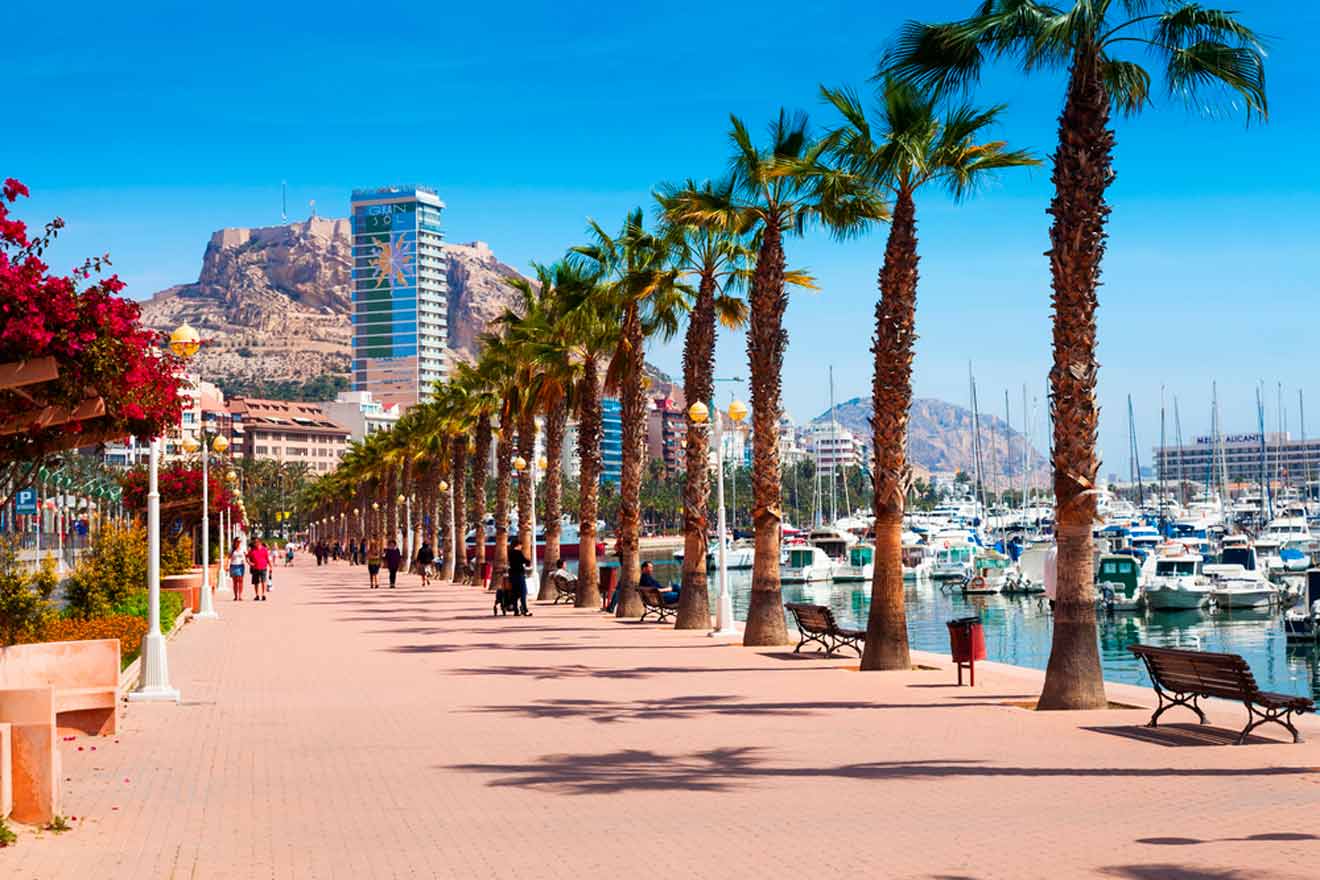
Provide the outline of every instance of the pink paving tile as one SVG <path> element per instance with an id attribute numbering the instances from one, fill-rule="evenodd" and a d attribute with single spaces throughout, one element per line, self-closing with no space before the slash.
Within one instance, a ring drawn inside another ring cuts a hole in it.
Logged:
<path id="1" fill-rule="evenodd" d="M 189 624 L 170 644 L 170 669 L 184 700 L 179 706 L 128 705 L 117 741 L 100 740 L 95 753 L 64 744 L 65 810 L 79 817 L 74 830 L 59 837 L 25 831 L 18 847 L 0 852 L 0 875 L 7 877 L 519 878 L 847 876 L 961 878 L 1099 877 L 1216 880 L 1311 877 L 1320 854 L 1320 723 L 1306 719 L 1310 742 L 1294 746 L 1271 730 L 1243 748 L 1225 745 L 1223 731 L 1241 726 L 1241 707 L 1214 703 L 1211 729 L 1177 722 L 1153 732 L 1143 728 L 1148 712 L 1036 713 L 1011 705 L 1035 697 L 1040 674 L 991 663 L 978 667 L 978 688 L 955 688 L 946 658 L 920 655 L 935 670 L 861 674 L 847 660 L 789 659 L 787 650 L 749 650 L 657 625 L 619 622 L 593 611 L 539 605 L 532 619 L 491 618 L 489 593 L 451 584 L 367 591 L 362 570 L 340 563 L 321 568 L 303 563 L 284 573 L 269 603 L 221 603 L 221 621 Z M 1110 699 L 1145 706 L 1150 692 L 1115 685 Z"/>

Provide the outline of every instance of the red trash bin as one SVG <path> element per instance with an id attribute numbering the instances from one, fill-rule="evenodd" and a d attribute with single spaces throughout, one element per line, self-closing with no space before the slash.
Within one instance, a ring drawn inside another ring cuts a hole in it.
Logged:
<path id="1" fill-rule="evenodd" d="M 974 664 L 976 660 L 983 660 L 986 656 L 983 628 L 979 617 L 969 617 L 948 621 L 952 658 L 958 668 L 958 685 L 962 686 L 962 671 L 965 665 L 969 672 L 969 686 L 975 686 Z"/>
<path id="2" fill-rule="evenodd" d="M 607 606 L 612 592 L 617 586 L 619 566 L 601 565 L 598 570 L 598 587 L 602 602 L 602 607 Z"/>

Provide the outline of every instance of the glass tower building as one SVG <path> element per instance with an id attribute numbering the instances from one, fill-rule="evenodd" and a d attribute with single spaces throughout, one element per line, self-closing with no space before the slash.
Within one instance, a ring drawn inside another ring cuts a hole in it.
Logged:
<path id="1" fill-rule="evenodd" d="M 603 398 L 602 403 L 602 435 L 601 448 L 602 462 L 601 483 L 611 483 L 618 485 L 621 479 L 622 453 L 622 423 L 621 402 L 615 398 Z"/>
<path id="2" fill-rule="evenodd" d="M 444 205 L 432 188 L 412 185 L 353 190 L 351 201 L 353 244 L 353 331 L 352 354 L 353 390 L 370 392 L 384 407 L 399 404 L 406 408 L 429 398 L 434 383 L 446 376 L 445 351 L 448 340 L 447 315 L 447 278 L 440 218 Z"/>

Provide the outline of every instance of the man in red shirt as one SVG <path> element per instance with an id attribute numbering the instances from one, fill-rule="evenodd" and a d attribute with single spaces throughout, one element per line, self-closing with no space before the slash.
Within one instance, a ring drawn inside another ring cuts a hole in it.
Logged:
<path id="1" fill-rule="evenodd" d="M 270 553 L 261 538 L 256 538 L 248 553 L 248 560 L 250 565 L 254 594 L 254 601 L 265 601 L 267 580 L 270 563 Z"/>

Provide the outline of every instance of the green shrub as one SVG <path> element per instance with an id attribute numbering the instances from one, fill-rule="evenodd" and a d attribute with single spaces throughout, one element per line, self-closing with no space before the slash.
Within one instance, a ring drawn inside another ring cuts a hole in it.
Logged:
<path id="1" fill-rule="evenodd" d="M 108 615 L 116 605 L 127 600 L 131 594 L 145 587 L 147 576 L 147 553 L 146 530 L 138 525 L 105 524 L 96 536 L 91 553 L 80 561 L 65 586 L 66 616 L 84 619 Z"/>
<path id="2" fill-rule="evenodd" d="M 4 818 L 0 816 L 0 848 L 12 846 L 17 843 L 17 836 L 9 826 Z"/>
<path id="3" fill-rule="evenodd" d="M 167 633 L 183 610 L 184 600 L 179 593 L 162 591 L 159 596 L 160 619 L 162 630 Z M 144 589 L 130 594 L 126 599 L 114 606 L 113 613 L 136 616 L 145 620 L 149 617 L 148 591 Z"/>
<path id="4" fill-rule="evenodd" d="M 182 534 L 177 541 L 171 542 L 162 541 L 160 557 L 160 577 L 188 573 L 194 565 L 194 550 L 193 543 L 190 537 Z"/>
<path id="5" fill-rule="evenodd" d="M 10 645 L 37 637 L 56 613 L 51 597 L 58 583 L 54 561 L 49 555 L 42 562 L 38 570 L 33 572 L 20 563 L 16 544 L 11 541 L 0 542 L 0 645 Z"/>

